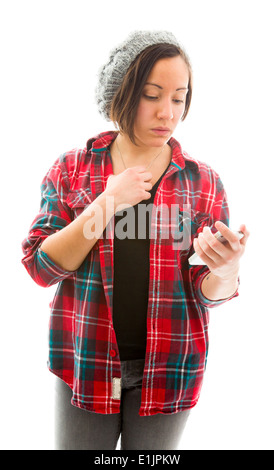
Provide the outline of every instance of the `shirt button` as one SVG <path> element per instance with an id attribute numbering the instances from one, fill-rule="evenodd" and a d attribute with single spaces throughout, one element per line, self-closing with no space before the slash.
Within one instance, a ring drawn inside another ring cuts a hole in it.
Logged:
<path id="1" fill-rule="evenodd" d="M 115 357 L 116 355 L 116 351 L 112 349 L 111 349 L 109 353 L 111 355 L 109 356 Z"/>

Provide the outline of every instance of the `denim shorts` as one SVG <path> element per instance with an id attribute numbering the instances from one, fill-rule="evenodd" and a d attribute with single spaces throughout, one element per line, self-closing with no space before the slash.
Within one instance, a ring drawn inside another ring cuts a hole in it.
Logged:
<path id="1" fill-rule="evenodd" d="M 139 410 L 141 402 L 142 381 L 145 360 L 140 359 L 121 361 L 122 374 L 121 407 L 120 413 L 104 415 L 100 413 L 90 412 L 71 405 L 72 392 L 69 386 L 56 376 L 55 395 L 55 450 L 61 450 L 178 450 L 190 410 L 183 411 L 172 414 L 158 414 L 150 416 L 139 416 Z M 121 447 L 117 449 L 117 444 L 121 436 Z"/>

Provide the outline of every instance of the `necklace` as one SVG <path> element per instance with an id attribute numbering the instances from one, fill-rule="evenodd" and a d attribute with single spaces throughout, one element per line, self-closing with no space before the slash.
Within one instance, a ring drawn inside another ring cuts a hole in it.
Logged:
<path id="1" fill-rule="evenodd" d="M 158 157 L 162 152 L 166 144 L 162 147 L 162 148 L 160 152 L 154 157 L 152 161 L 146 168 L 146 171 Z M 116 141 L 117 147 L 121 157 L 123 164 L 125 168 L 126 169 L 127 169 L 126 164 L 125 166 L 124 160 L 123 158 L 117 142 L 117 138 Z"/>

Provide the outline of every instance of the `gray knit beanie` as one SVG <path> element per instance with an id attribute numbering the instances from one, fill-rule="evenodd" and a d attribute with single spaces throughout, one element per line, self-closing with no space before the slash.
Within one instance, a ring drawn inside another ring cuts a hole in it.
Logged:
<path id="1" fill-rule="evenodd" d="M 95 99 L 98 106 L 99 112 L 107 121 L 112 121 L 109 117 L 109 112 L 112 100 L 116 92 L 120 86 L 127 71 L 134 59 L 146 48 L 152 45 L 162 43 L 166 43 L 175 45 L 183 50 L 183 48 L 172 33 L 167 31 L 141 31 L 137 30 L 130 33 L 128 37 L 120 44 L 111 50 L 108 62 L 99 68 L 98 75 L 98 81 L 95 90 Z"/>

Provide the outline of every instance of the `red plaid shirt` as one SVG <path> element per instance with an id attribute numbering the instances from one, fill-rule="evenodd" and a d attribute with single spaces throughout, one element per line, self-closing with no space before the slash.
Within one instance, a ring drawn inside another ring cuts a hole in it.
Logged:
<path id="1" fill-rule="evenodd" d="M 97 413 L 110 414 L 120 412 L 121 387 L 121 365 L 116 337 L 112 319 L 113 291 L 113 238 L 102 236 L 93 247 L 80 267 L 75 271 L 66 271 L 52 261 L 48 255 L 39 248 L 46 237 L 66 226 L 105 190 L 108 177 L 113 173 L 111 157 L 109 147 L 117 135 L 117 131 L 109 131 L 100 134 L 89 140 L 85 149 L 74 149 L 60 156 L 45 175 L 41 187 L 41 206 L 22 245 L 24 255 L 22 262 L 30 275 L 38 285 L 45 287 L 58 284 L 53 300 L 50 304 L 49 349 L 48 368 L 70 386 L 73 392 L 72 405 Z M 208 339 L 209 307 L 214 307 L 239 295 L 238 291 L 228 299 L 213 301 L 206 299 L 201 292 L 201 282 L 209 271 L 208 266 L 190 266 L 187 259 L 193 252 L 193 240 L 206 224 L 215 232 L 214 222 L 220 220 L 229 226 L 229 213 L 225 190 L 218 174 L 206 164 L 195 160 L 182 150 L 178 141 L 171 137 L 168 143 L 172 149 L 172 161 L 157 190 L 154 201 L 155 207 L 165 204 L 169 207 L 173 204 L 179 205 L 182 214 L 186 205 L 190 206 L 191 222 L 191 242 L 188 249 L 174 249 L 171 238 L 162 238 L 161 212 L 153 215 L 151 225 L 156 236 L 150 240 L 150 267 L 147 318 L 147 344 L 141 396 L 140 416 L 175 413 L 195 406 L 199 398 L 207 359 Z"/>

